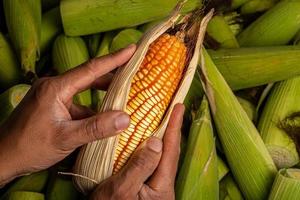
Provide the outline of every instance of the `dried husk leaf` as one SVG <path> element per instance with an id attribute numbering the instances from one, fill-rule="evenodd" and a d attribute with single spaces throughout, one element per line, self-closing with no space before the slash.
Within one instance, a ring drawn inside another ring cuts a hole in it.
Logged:
<path id="1" fill-rule="evenodd" d="M 148 31 L 142 38 L 138 44 L 138 47 L 135 53 L 126 65 L 118 70 L 112 82 L 102 105 L 100 112 L 111 110 L 125 110 L 126 106 L 132 79 L 138 70 L 147 52 L 149 45 L 153 42 L 160 36 L 175 25 L 179 17 L 179 12 L 182 4 L 179 4 L 174 10 L 168 19 L 165 20 Z M 96 185 L 98 183 L 112 175 L 114 161 L 115 149 L 118 143 L 118 136 L 114 136 L 109 138 L 97 141 L 84 146 L 80 152 L 74 169 L 77 176 L 75 176 L 74 180 L 79 190 L 86 194 L 93 189 Z M 190 62 L 187 64 L 185 73 L 178 88 L 178 89 L 171 102 L 160 125 L 152 135 L 162 138 L 164 133 L 172 110 L 175 104 L 182 103 L 191 84 L 197 66 L 200 50 L 208 21 L 212 17 L 213 11 L 212 11 L 197 24 L 197 33 L 196 37 L 197 41 L 194 43 L 195 47 L 193 50 Z"/>

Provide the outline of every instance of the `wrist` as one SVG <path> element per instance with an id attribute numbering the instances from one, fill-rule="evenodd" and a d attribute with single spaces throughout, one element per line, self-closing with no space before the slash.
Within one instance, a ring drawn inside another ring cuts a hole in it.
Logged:
<path id="1" fill-rule="evenodd" d="M 0 169 L 0 188 L 2 187 L 14 179 L 22 175 L 26 174 L 26 173 L 22 168 L 20 164 L 21 162 L 20 155 L 22 154 L 18 153 L 17 146 L 13 141 L 9 141 L 9 139 L 4 138 L 0 138 L 0 164 L 1 162 Z"/>

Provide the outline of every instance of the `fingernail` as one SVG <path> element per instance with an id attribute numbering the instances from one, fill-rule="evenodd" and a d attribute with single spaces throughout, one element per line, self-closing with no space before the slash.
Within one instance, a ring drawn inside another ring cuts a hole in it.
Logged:
<path id="1" fill-rule="evenodd" d="M 129 126 L 130 121 L 130 117 L 126 114 L 122 113 L 123 114 L 118 115 L 115 121 L 115 126 L 117 130 L 117 131 L 121 131 L 125 129 Z"/>
<path id="2" fill-rule="evenodd" d="M 152 137 L 154 138 L 150 138 L 147 142 L 146 144 L 148 148 L 149 147 L 152 151 L 159 153 L 162 151 L 162 146 L 163 148 L 162 141 L 160 139 L 156 138 Z"/>

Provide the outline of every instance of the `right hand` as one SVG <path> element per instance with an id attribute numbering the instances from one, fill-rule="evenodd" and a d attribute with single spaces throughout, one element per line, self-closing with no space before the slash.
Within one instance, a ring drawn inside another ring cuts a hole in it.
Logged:
<path id="1" fill-rule="evenodd" d="M 160 199 L 167 200 L 171 200 L 175 199 L 174 185 L 180 151 L 180 138 L 181 134 L 180 132 L 184 110 L 184 106 L 178 103 L 174 108 L 162 143 L 160 139 L 153 137 L 148 139 L 140 146 L 138 148 L 129 161 L 121 171 L 115 175 L 103 181 L 92 194 L 91 200 L 106 200 L 110 199 L 117 200 L 133 200 L 137 199 L 150 200 L 156 200 Z"/>

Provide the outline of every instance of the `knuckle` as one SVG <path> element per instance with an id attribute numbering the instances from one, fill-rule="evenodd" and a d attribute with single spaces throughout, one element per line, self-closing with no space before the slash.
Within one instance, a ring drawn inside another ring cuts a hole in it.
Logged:
<path id="1" fill-rule="evenodd" d="M 148 162 L 149 160 L 148 161 L 149 157 L 148 156 L 144 154 L 140 154 L 140 155 L 133 157 L 132 162 L 132 167 L 135 169 L 142 170 L 146 168 L 149 168 L 150 162 Z"/>
<path id="2" fill-rule="evenodd" d="M 113 197 L 112 199 L 120 200 L 135 199 L 133 198 L 134 194 L 132 194 L 131 190 L 126 187 L 122 187 L 122 185 L 114 184 L 118 187 L 113 188 L 114 192 L 112 197 Z"/>
<path id="3" fill-rule="evenodd" d="M 52 78 L 41 78 L 35 82 L 33 87 L 37 98 L 39 99 L 47 94 L 56 94 L 56 88 L 57 88 L 55 83 Z"/>
<path id="4" fill-rule="evenodd" d="M 104 130 L 103 126 L 100 126 L 99 124 L 100 119 L 96 117 L 95 119 L 94 117 L 94 119 L 87 122 L 84 127 L 84 132 L 87 136 L 91 137 L 92 140 L 96 140 L 102 138 L 104 134 Z"/>

